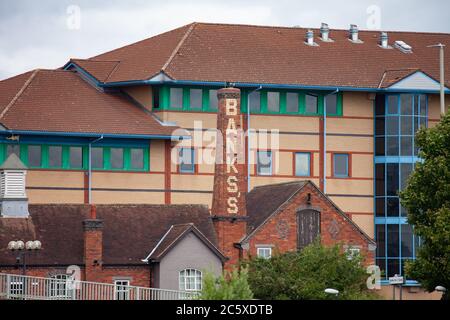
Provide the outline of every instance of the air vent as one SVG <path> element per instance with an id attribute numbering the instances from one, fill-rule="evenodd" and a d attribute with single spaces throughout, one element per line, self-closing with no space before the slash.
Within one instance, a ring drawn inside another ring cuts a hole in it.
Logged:
<path id="1" fill-rule="evenodd" d="M 359 30 L 357 25 L 353 24 L 350 25 L 349 34 L 349 40 L 354 43 L 362 43 L 364 42 L 359 39 Z"/>
<path id="2" fill-rule="evenodd" d="M 305 44 L 309 45 L 310 46 L 318 46 L 317 43 L 314 42 L 314 32 L 312 30 L 308 30 L 306 34 Z"/>
<path id="3" fill-rule="evenodd" d="M 321 34 L 321 40 L 324 42 L 333 42 L 333 40 L 329 38 L 330 30 L 328 24 L 322 22 L 320 30 Z"/>
<path id="4" fill-rule="evenodd" d="M 395 41 L 395 47 L 397 48 L 404 53 L 412 53 L 412 47 L 403 41 L 398 40 L 400 41 Z"/>
<path id="5" fill-rule="evenodd" d="M 390 47 L 389 45 L 388 38 L 388 34 L 385 32 L 381 32 L 380 36 L 380 40 L 379 44 L 381 48 L 386 49 L 392 49 L 391 45 Z"/>

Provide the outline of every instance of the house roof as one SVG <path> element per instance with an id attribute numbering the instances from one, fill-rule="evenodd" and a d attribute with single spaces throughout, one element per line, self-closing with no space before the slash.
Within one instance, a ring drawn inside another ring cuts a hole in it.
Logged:
<path id="1" fill-rule="evenodd" d="M 215 245 L 217 241 L 215 231 L 206 206 L 196 205 L 97 205 L 97 218 L 103 220 L 103 264 L 132 265 L 141 265 L 152 249 L 156 247 L 158 243 L 172 225 L 192 223 L 211 244 Z M 10 240 L 40 240 L 43 248 L 38 252 L 27 257 L 27 264 L 32 265 L 83 265 L 83 232 L 82 221 L 89 217 L 90 207 L 86 205 L 72 205 L 68 204 L 54 205 L 29 204 L 30 218 L 0 218 L 0 265 L 15 265 L 16 254 L 8 252 L 7 245 Z"/>
<path id="2" fill-rule="evenodd" d="M 217 249 L 215 245 L 210 242 L 195 226 L 192 222 L 187 224 L 182 224 L 172 225 L 166 233 L 161 239 L 146 259 L 147 260 L 155 261 L 159 261 L 177 244 L 188 234 L 192 233 L 201 241 L 215 253 L 222 261 L 226 261 L 226 257 Z"/>
<path id="3" fill-rule="evenodd" d="M 201 23 L 194 23 L 91 58 L 82 62 L 74 61 L 100 81 L 110 83 L 115 82 L 150 79 L 162 71 L 174 80 L 271 84 L 285 84 L 311 86 L 331 86 L 365 88 L 378 88 L 386 71 L 396 69 L 420 69 L 435 79 L 439 79 L 439 65 L 438 50 L 426 47 L 440 42 L 450 47 L 450 33 L 389 32 L 389 44 L 401 40 L 412 46 L 412 53 L 404 53 L 396 48 L 384 49 L 378 46 L 380 31 L 360 31 L 359 36 L 363 43 L 356 44 L 348 40 L 348 30 L 330 30 L 330 36 L 334 42 L 324 42 L 319 39 L 319 29 L 313 29 L 317 46 L 309 46 L 304 43 L 305 36 L 308 29 L 295 27 L 275 27 L 229 24 Z M 446 64 L 445 69 L 446 86 L 450 88 L 450 64 Z"/>
<path id="4" fill-rule="evenodd" d="M 375 244 L 372 238 L 371 238 L 328 197 L 311 181 L 295 181 L 293 182 L 289 182 L 277 184 L 266 185 L 255 187 L 247 196 L 247 213 L 248 217 L 247 232 L 247 236 L 241 241 L 244 242 L 250 238 L 251 238 L 254 233 L 258 229 L 273 216 L 283 209 L 284 205 L 289 203 L 306 185 L 310 185 L 325 198 L 347 222 L 351 224 L 370 244 Z"/>
<path id="5" fill-rule="evenodd" d="M 176 127 L 163 125 L 151 114 L 134 104 L 124 95 L 119 92 L 113 93 L 101 92 L 84 80 L 73 71 L 53 70 L 36 70 L 0 82 L 0 122 L 6 129 L 28 131 L 62 132 L 81 133 L 151 135 L 159 135 L 170 136 Z"/>

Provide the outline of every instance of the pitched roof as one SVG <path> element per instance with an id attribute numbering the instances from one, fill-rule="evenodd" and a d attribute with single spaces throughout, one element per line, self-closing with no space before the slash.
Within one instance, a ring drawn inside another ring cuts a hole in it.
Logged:
<path id="1" fill-rule="evenodd" d="M 146 260 L 159 261 L 178 243 L 184 238 L 187 234 L 192 233 L 196 236 L 209 248 L 223 261 L 227 258 L 196 228 L 194 224 L 190 223 L 188 224 L 182 224 L 172 225 L 166 233 L 150 253 Z"/>
<path id="2" fill-rule="evenodd" d="M 304 43 L 307 28 L 273 27 L 231 24 L 194 23 L 182 27 L 130 45 L 93 57 L 88 61 L 120 61 L 105 81 L 105 72 L 92 69 L 92 74 L 101 81 L 112 82 L 149 79 L 162 71 L 175 80 L 208 81 L 273 84 L 286 84 L 312 86 L 338 86 L 368 88 L 377 88 L 385 72 L 394 69 L 420 69 L 435 79 L 439 79 L 439 65 L 438 50 L 426 47 L 439 42 L 450 47 L 450 34 L 441 33 L 389 32 L 389 44 L 401 40 L 412 46 L 412 53 L 406 54 L 395 48 L 385 49 L 378 46 L 380 31 L 360 31 L 359 35 L 363 42 L 358 44 L 348 41 L 348 30 L 330 30 L 330 36 L 334 42 L 324 42 L 318 39 L 319 29 L 313 29 L 318 46 L 309 46 Z M 450 88 L 450 64 L 445 64 L 446 84 Z"/>
<path id="3" fill-rule="evenodd" d="M 0 123 L 8 129 L 16 130 L 58 132 L 93 133 L 116 134 L 152 135 L 165 135 L 170 136 L 176 127 L 170 126 L 164 126 L 153 116 L 134 104 L 125 96 L 119 93 L 108 93 L 99 91 L 84 80 L 73 71 L 53 70 L 37 70 L 12 78 L 0 81 Z"/>
<path id="4" fill-rule="evenodd" d="M 287 203 L 307 185 L 311 185 L 315 189 L 324 196 L 324 197 L 348 223 L 352 224 L 354 227 L 369 243 L 374 244 L 374 241 L 328 197 L 311 181 L 294 181 L 283 183 L 259 186 L 254 188 L 247 196 L 247 213 L 248 217 L 247 224 L 247 236 L 242 240 L 245 241 L 251 237 L 255 231 L 257 229 L 267 221 L 273 215 L 283 208 L 283 205 Z"/>
<path id="5" fill-rule="evenodd" d="M 172 225 L 191 223 L 214 245 L 217 241 L 215 232 L 207 207 L 199 205 L 97 205 L 97 217 L 103 220 L 103 264 L 123 264 L 140 265 Z M 42 248 L 39 252 L 28 257 L 27 263 L 31 265 L 60 265 L 83 264 L 83 232 L 82 221 L 89 217 L 90 207 L 86 205 L 71 205 L 67 204 L 55 205 L 47 205 L 29 204 L 30 218 L 0 218 L 0 265 L 14 265 L 16 256 L 7 249 L 8 242 L 12 240 L 41 240 Z"/>
<path id="6" fill-rule="evenodd" d="M 0 170 L 6 170 L 10 169 L 15 170 L 23 170 L 27 169 L 27 167 L 14 152 L 8 156 L 8 157 L 0 166 Z"/>

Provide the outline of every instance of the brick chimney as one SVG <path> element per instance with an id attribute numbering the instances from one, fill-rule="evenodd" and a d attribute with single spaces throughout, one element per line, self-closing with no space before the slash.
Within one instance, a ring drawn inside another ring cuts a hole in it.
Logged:
<path id="1" fill-rule="evenodd" d="M 229 259 L 225 264 L 225 269 L 229 270 L 238 263 L 240 251 L 238 244 L 242 238 L 246 235 L 246 205 L 247 183 L 245 156 L 245 142 L 243 128 L 243 120 L 240 113 L 240 90 L 236 88 L 225 88 L 218 91 L 218 98 L 219 104 L 217 120 L 218 135 L 221 135 L 222 139 L 217 138 L 215 173 L 214 179 L 213 200 L 211 212 L 213 217 L 214 224 L 218 238 L 219 248 Z"/>
<path id="2" fill-rule="evenodd" d="M 101 282 L 100 278 L 102 269 L 102 251 L 103 247 L 102 243 L 103 237 L 103 221 L 98 219 L 96 215 L 96 209 L 95 205 L 91 205 L 90 210 L 90 218 L 83 221 L 84 239 L 84 253 L 85 275 L 85 280 L 88 281 Z"/>

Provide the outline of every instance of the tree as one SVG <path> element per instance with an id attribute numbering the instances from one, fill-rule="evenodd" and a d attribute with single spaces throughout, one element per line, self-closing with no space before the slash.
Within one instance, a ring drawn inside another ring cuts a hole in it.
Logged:
<path id="1" fill-rule="evenodd" d="M 239 271 L 236 269 L 223 275 L 216 277 L 212 273 L 206 272 L 203 282 L 203 288 L 199 298 L 201 300 L 249 300 L 253 298 L 253 294 L 248 283 L 248 270 L 244 268 Z"/>
<path id="2" fill-rule="evenodd" d="M 432 292 L 437 285 L 450 289 L 450 116 L 448 112 L 436 127 L 429 129 L 421 129 L 416 136 L 416 143 L 420 149 L 419 156 L 423 161 L 418 163 L 408 182 L 407 186 L 404 191 L 400 193 L 401 202 L 408 212 L 408 222 L 413 226 L 415 234 L 421 237 L 422 245 L 416 254 L 417 260 L 407 263 L 405 271 L 408 277 L 418 280 L 427 291 Z M 450 299 L 449 290 L 443 295 L 443 299 Z"/>
<path id="3" fill-rule="evenodd" d="M 372 299 L 377 296 L 367 289 L 366 282 L 368 275 L 361 264 L 362 257 L 356 256 L 350 259 L 341 246 L 337 245 L 330 247 L 322 246 L 319 240 L 300 251 L 274 255 L 271 259 L 256 258 L 248 260 L 249 274 L 249 284 L 256 298 L 272 300 L 287 299 L 291 300 L 353 299 Z M 339 295 L 335 297 L 323 292 L 327 287 L 339 290 Z"/>

